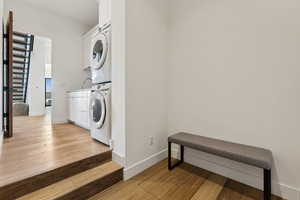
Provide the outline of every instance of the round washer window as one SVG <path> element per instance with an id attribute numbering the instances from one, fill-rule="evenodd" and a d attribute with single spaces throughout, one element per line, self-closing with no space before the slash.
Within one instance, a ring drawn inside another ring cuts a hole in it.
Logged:
<path id="1" fill-rule="evenodd" d="M 104 49 L 103 42 L 100 40 L 98 40 L 94 46 L 93 51 L 93 59 L 97 61 L 98 62 L 100 62 L 102 58 Z"/>
<path id="2" fill-rule="evenodd" d="M 92 107 L 92 113 L 93 121 L 95 122 L 99 122 L 101 118 L 102 112 L 102 105 L 100 100 L 99 99 L 95 99 L 93 102 Z"/>

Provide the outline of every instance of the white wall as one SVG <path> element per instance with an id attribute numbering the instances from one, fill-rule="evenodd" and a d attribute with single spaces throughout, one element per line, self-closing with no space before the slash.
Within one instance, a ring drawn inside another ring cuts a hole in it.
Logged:
<path id="1" fill-rule="evenodd" d="M 52 118 L 54 123 L 67 122 L 67 99 L 66 92 L 69 90 L 76 89 L 80 87 L 85 77 L 84 73 L 81 69 L 82 57 L 82 41 L 81 37 L 89 28 L 72 20 L 67 18 L 36 7 L 29 6 L 21 1 L 12 0 L 5 1 L 6 12 L 10 9 L 15 11 L 15 30 L 33 33 L 35 35 L 51 38 L 52 42 L 52 48 L 53 52 L 52 59 L 53 69 L 52 73 L 53 77 L 53 107 Z"/>
<path id="2" fill-rule="evenodd" d="M 299 140 L 300 98 L 299 87 L 300 61 L 299 57 L 300 47 L 300 2 L 293 0 L 282 1 L 278 0 L 250 1 L 230 0 L 226 1 L 204 0 L 173 0 L 170 6 L 170 43 L 169 50 L 170 54 L 169 77 L 169 134 L 179 131 L 186 131 L 197 134 L 266 148 L 272 150 L 275 162 L 273 171 L 274 191 L 291 199 L 297 199 L 297 191 L 300 187 L 300 159 Z M 225 167 L 223 172 L 229 170 L 232 176 L 244 182 L 250 183 L 255 180 L 252 184 L 258 185 L 260 180 L 255 175 L 258 170 L 214 157 L 199 156 L 206 159 L 206 163 L 194 160 L 190 151 L 188 160 L 203 166 Z"/>
<path id="3" fill-rule="evenodd" d="M 29 79 L 28 90 L 28 96 L 27 101 L 29 105 L 29 115 L 32 116 L 37 116 L 44 115 L 45 113 L 45 72 L 46 64 L 49 64 L 49 57 L 51 58 L 51 45 L 51 41 L 50 39 L 37 36 L 35 36 L 34 41 L 34 48 L 32 53 Z"/>
<path id="4" fill-rule="evenodd" d="M 126 63 L 125 56 L 126 58 L 125 51 L 125 0 L 117 0 L 112 2 L 112 64 L 112 120 L 112 139 L 114 142 L 114 148 L 113 152 L 115 153 L 122 164 L 125 164 L 125 157 L 126 153 L 125 148 L 125 139 L 126 141 L 125 132 L 125 61 Z"/>
<path id="5" fill-rule="evenodd" d="M 167 82 L 166 78 L 167 70 L 167 9 L 168 5 L 166 0 L 127 0 L 126 3 L 126 68 L 126 133 L 126 160 L 128 168 L 131 169 L 140 162 L 154 155 L 158 154 L 166 149 L 167 139 L 167 126 L 166 122 L 167 114 Z M 150 137 L 154 137 L 154 141 L 153 145 L 149 145 Z"/>

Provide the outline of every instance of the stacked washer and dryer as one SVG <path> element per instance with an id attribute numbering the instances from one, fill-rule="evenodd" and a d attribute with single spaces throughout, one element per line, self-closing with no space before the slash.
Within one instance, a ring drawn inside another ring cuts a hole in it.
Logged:
<path id="1" fill-rule="evenodd" d="M 90 98 L 90 125 L 91 137 L 107 145 L 110 145 L 111 135 L 111 70 L 112 69 L 111 62 L 111 25 L 109 24 L 98 30 L 93 37 L 92 42 L 90 55 L 91 57 L 91 73 L 92 81 L 93 85 Z"/>

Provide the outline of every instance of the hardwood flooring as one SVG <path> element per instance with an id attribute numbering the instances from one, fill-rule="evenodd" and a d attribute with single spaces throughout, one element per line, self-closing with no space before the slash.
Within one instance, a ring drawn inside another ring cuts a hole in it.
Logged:
<path id="1" fill-rule="evenodd" d="M 4 139 L 1 151 L 0 166 L 0 196 L 10 188 L 12 192 L 19 193 L 18 196 L 24 195 L 24 194 L 35 190 L 57 181 L 63 178 L 66 178 L 80 172 L 99 165 L 99 163 L 111 160 L 111 150 L 106 146 L 93 140 L 90 136 L 88 131 L 71 124 L 51 125 L 50 117 L 14 117 L 14 137 L 9 139 Z M 25 188 L 32 183 L 38 183 L 32 186 L 36 187 Z M 25 191 L 21 192 L 23 187 Z M 49 179 L 49 183 L 45 181 Z M 16 187 L 20 188 L 17 191 Z"/>
<path id="2" fill-rule="evenodd" d="M 130 180 L 121 182 L 102 192 L 89 199 L 90 200 L 258 200 L 262 199 L 262 192 L 256 189 L 207 171 L 199 168 L 197 168 L 185 163 L 170 172 L 167 168 L 167 161 L 165 160 L 150 168 Z M 281 200 L 281 198 L 273 196 L 271 200 Z"/>

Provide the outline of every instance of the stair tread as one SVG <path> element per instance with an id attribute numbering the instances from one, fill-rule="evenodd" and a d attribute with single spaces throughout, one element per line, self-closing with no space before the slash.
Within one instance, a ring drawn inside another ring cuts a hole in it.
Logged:
<path id="1" fill-rule="evenodd" d="M 24 61 L 13 60 L 13 63 L 26 64 L 28 64 Z"/>
<path id="2" fill-rule="evenodd" d="M 13 39 L 13 42 L 18 44 L 27 45 L 27 42 L 22 40 L 17 39 Z"/>
<path id="3" fill-rule="evenodd" d="M 19 75 L 26 74 L 23 72 L 19 72 L 13 71 L 13 74 L 19 74 L 17 75 L 21 74 Z"/>
<path id="4" fill-rule="evenodd" d="M 24 37 L 25 37 L 29 36 L 25 33 L 14 31 L 13 34 L 17 36 Z"/>
<path id="5" fill-rule="evenodd" d="M 61 197 L 76 190 L 77 189 L 104 177 L 110 174 L 119 170 L 123 169 L 123 167 L 116 163 L 112 161 L 110 161 L 99 166 L 80 173 L 73 176 L 60 181 L 46 187 L 18 198 L 18 200 L 50 200 L 55 199 L 59 197 Z"/>
<path id="6" fill-rule="evenodd" d="M 14 57 L 22 58 L 26 58 L 26 56 L 22 54 L 13 54 Z"/>
<path id="7" fill-rule="evenodd" d="M 24 52 L 28 50 L 26 49 L 17 47 L 13 47 L 13 50 L 16 51 L 20 51 Z"/>
<path id="8" fill-rule="evenodd" d="M 17 69 L 22 70 L 27 68 L 25 67 L 17 66 L 13 66 L 13 69 Z"/>

